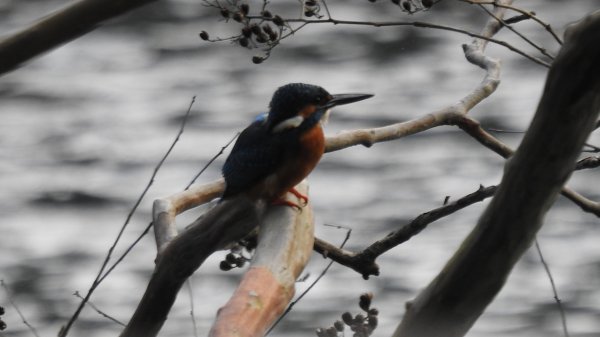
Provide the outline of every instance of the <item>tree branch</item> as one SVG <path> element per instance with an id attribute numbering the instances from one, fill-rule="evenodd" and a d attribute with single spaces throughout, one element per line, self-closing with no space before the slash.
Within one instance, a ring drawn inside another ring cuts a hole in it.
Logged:
<path id="1" fill-rule="evenodd" d="M 596 62 L 600 57 L 600 46 L 596 43 L 597 33 L 600 28 L 600 12 L 596 12 L 566 32 L 566 40 L 549 73 L 544 93 L 533 121 L 518 150 L 507 163 L 504 176 L 496 194 L 474 229 L 442 271 L 414 301 L 408 305 L 406 315 L 393 336 L 398 337 L 442 336 L 447 337 L 464 336 L 502 287 L 512 268 L 527 248 L 531 245 L 545 214 L 574 168 L 576 159 L 597 118 L 600 107 L 600 65 Z"/>
<path id="2" fill-rule="evenodd" d="M 82 0 L 44 18 L 19 32 L 0 41 L 0 75 L 15 69 L 23 63 L 43 53 L 85 34 L 94 29 L 106 20 L 120 15 L 143 5 L 156 1 L 157 0 Z"/>
<path id="3" fill-rule="evenodd" d="M 158 257 L 155 269 L 143 297 L 138 306 L 133 316 L 122 333 L 121 337 L 143 337 L 156 336 L 164 323 L 179 291 L 185 281 L 204 261 L 210 255 L 217 250 L 223 248 L 226 244 L 239 240 L 249 233 L 258 224 L 263 211 L 260 206 L 242 197 L 238 197 L 230 200 L 221 202 L 197 220 L 185 231 L 173 238 Z"/>
<path id="4" fill-rule="evenodd" d="M 322 255 L 326 258 L 329 258 L 360 273 L 364 279 L 368 279 L 370 275 L 379 275 L 379 268 L 375 261 L 379 256 L 400 244 L 407 241 L 411 238 L 419 233 L 430 224 L 439 219 L 487 198 L 493 195 L 498 187 L 494 186 L 486 187 L 481 186 L 477 191 L 461 198 L 453 202 L 420 215 L 399 229 L 391 233 L 384 238 L 375 242 L 360 252 L 356 253 L 341 249 L 323 240 L 316 238 L 315 241 L 314 250 Z"/>

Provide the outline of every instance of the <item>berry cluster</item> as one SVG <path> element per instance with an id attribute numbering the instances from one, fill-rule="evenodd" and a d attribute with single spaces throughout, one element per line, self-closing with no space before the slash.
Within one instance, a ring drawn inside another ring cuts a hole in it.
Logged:
<path id="1" fill-rule="evenodd" d="M 7 326 L 5 322 L 1 319 L 0 320 L 0 331 L 3 330 L 5 330 Z M 0 306 L 0 316 L 4 315 L 5 313 L 5 312 L 4 308 Z"/>
<path id="2" fill-rule="evenodd" d="M 229 41 L 247 49 L 261 48 L 265 55 L 252 57 L 253 63 L 260 64 L 269 57 L 272 50 L 284 39 L 292 35 L 307 24 L 311 23 L 328 21 L 338 25 L 339 21 L 332 18 L 325 0 L 300 0 L 299 2 L 302 7 L 303 18 L 284 19 L 280 16 L 272 13 L 267 9 L 269 2 L 264 0 L 262 6 L 253 8 L 242 0 L 230 0 L 223 2 L 216 0 L 202 0 L 206 6 L 218 9 L 222 17 L 227 21 L 232 20 L 242 25 L 239 34 L 226 38 L 211 38 L 207 31 L 202 31 L 199 35 L 201 39 L 210 42 Z M 440 0 L 390 0 L 393 4 L 399 7 L 405 12 L 411 14 L 428 9 Z M 325 8 L 326 16 L 321 13 L 321 8 Z M 378 0 L 368 0 L 373 3 Z"/>
<path id="3" fill-rule="evenodd" d="M 240 268 L 244 267 L 246 263 L 250 261 L 253 252 L 256 247 L 257 243 L 257 238 L 255 234 L 250 237 L 240 240 L 235 246 L 231 248 L 229 253 L 226 255 L 224 260 L 220 262 L 219 268 L 224 271 L 228 271 L 234 268 Z"/>
<path id="4" fill-rule="evenodd" d="M 411 14 L 419 11 L 429 9 L 436 2 L 441 0 L 422 0 L 418 1 L 410 0 L 391 0 L 391 2 L 400 7 L 406 12 Z M 367 0 L 373 3 L 378 0 Z"/>
<path id="5" fill-rule="evenodd" d="M 344 312 L 341 317 L 343 319 L 336 321 L 330 328 L 321 328 L 317 329 L 316 333 L 318 337 L 338 337 L 341 332 L 342 336 L 346 325 L 350 327 L 350 329 L 353 333 L 353 337 L 367 337 L 371 335 L 378 325 L 378 310 L 375 308 L 371 308 L 371 302 L 373 297 L 372 293 L 365 293 L 360 296 L 359 303 L 359 307 L 366 313 L 364 314 L 360 313 L 354 316 L 349 312 Z"/>
<path id="6" fill-rule="evenodd" d="M 274 15 L 263 6 L 255 15 L 250 15 L 251 9 L 249 4 L 236 1 L 231 1 L 227 7 L 217 2 L 214 3 L 206 2 L 209 6 L 218 8 L 222 17 L 228 20 L 230 19 L 243 25 L 238 35 L 225 39 L 211 39 L 208 33 L 204 30 L 199 34 L 202 40 L 214 42 L 218 41 L 229 40 L 245 48 L 262 48 L 266 54 L 265 56 L 254 56 L 252 60 L 255 64 L 262 63 L 269 55 L 272 48 L 279 44 L 283 34 L 289 27 L 284 20 L 278 15 Z M 315 3 L 317 2 L 313 0 L 309 0 Z"/>

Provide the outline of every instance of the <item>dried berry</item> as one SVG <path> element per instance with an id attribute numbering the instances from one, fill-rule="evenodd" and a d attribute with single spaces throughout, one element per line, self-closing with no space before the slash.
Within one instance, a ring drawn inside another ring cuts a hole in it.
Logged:
<path id="1" fill-rule="evenodd" d="M 276 41 L 278 38 L 278 34 L 276 32 L 273 32 L 269 33 L 269 39 L 272 41 Z"/>
<path id="2" fill-rule="evenodd" d="M 337 330 L 333 327 L 329 327 L 326 331 L 326 333 L 327 337 L 337 337 Z"/>
<path id="3" fill-rule="evenodd" d="M 430 8 L 433 4 L 433 0 L 422 0 L 421 2 L 424 8 Z"/>
<path id="4" fill-rule="evenodd" d="M 341 317 L 344 322 L 345 323 L 350 326 L 351 325 L 354 323 L 353 318 L 350 312 L 344 312 Z"/>
<path id="5" fill-rule="evenodd" d="M 335 329 L 340 332 L 343 332 L 345 327 L 343 322 L 338 320 L 334 324 Z"/>
<path id="6" fill-rule="evenodd" d="M 354 318 L 354 323 L 357 324 L 362 324 L 365 320 L 365 316 L 361 314 L 357 314 Z"/>
<path id="7" fill-rule="evenodd" d="M 233 268 L 230 264 L 225 261 L 221 261 L 219 267 L 222 271 L 228 271 L 232 269 Z"/>
<path id="8" fill-rule="evenodd" d="M 252 24 L 250 27 L 251 32 L 256 35 L 261 35 L 262 33 L 262 29 L 256 24 Z"/>
<path id="9" fill-rule="evenodd" d="M 285 23 L 283 19 L 278 15 L 276 15 L 273 19 L 273 23 L 277 25 L 278 26 L 283 26 Z"/>
<path id="10" fill-rule="evenodd" d="M 305 2 L 305 6 L 309 7 L 313 7 L 317 4 L 315 0 L 306 0 Z"/>
<path id="11" fill-rule="evenodd" d="M 380 313 L 379 312 L 377 308 L 372 308 L 368 310 L 368 315 L 371 316 L 376 316 Z"/>
<path id="12" fill-rule="evenodd" d="M 272 18 L 272 15 L 270 11 L 266 10 L 262 12 L 261 15 L 266 18 Z"/>
<path id="13" fill-rule="evenodd" d="M 259 64 L 263 62 L 264 60 L 264 58 L 259 56 L 255 56 L 252 58 L 252 62 L 255 64 Z"/>
<path id="14" fill-rule="evenodd" d="M 405 2 L 402 2 L 402 6 L 404 9 L 405 10 L 409 12 L 411 11 L 412 7 L 411 3 L 407 1 L 403 1 Z"/>
<path id="15" fill-rule="evenodd" d="M 266 35 L 262 34 L 255 36 L 255 38 L 256 42 L 261 43 L 266 43 L 268 39 L 267 39 Z"/>
<path id="16" fill-rule="evenodd" d="M 251 37 L 252 33 L 251 29 L 247 26 L 244 26 L 241 31 L 242 35 L 247 38 Z"/>
<path id="17" fill-rule="evenodd" d="M 233 15 L 233 19 L 237 22 L 242 22 L 244 18 L 243 14 L 239 12 L 238 12 Z"/>
<path id="18" fill-rule="evenodd" d="M 209 40 L 209 35 L 206 31 L 202 31 L 199 35 L 199 36 L 201 39 L 206 41 Z"/>
<path id="19" fill-rule="evenodd" d="M 400 0 L 391 0 L 394 4 L 399 5 L 400 4 Z"/>
<path id="20" fill-rule="evenodd" d="M 249 43 L 249 40 L 248 39 L 244 37 L 239 40 L 239 44 L 243 47 L 248 47 Z"/>
<path id="21" fill-rule="evenodd" d="M 241 268 L 246 264 L 246 260 L 242 257 L 241 257 L 236 260 L 235 265 L 236 266 L 239 268 Z"/>
<path id="22" fill-rule="evenodd" d="M 240 10 L 245 17 L 249 12 L 249 5 L 247 4 L 243 4 L 240 6 Z"/>
<path id="23" fill-rule="evenodd" d="M 270 34 L 273 32 L 272 28 L 268 24 L 264 24 L 262 28 L 265 33 Z"/>
<path id="24" fill-rule="evenodd" d="M 314 16 L 315 13 L 311 10 L 306 10 L 304 13 L 304 14 L 306 17 L 310 17 Z"/>
<path id="25" fill-rule="evenodd" d="M 225 261 L 230 264 L 232 264 L 236 263 L 237 259 L 237 258 L 234 254 L 230 253 L 228 253 L 225 257 Z"/>
<path id="26" fill-rule="evenodd" d="M 367 311 L 369 310 L 371 303 L 372 297 L 373 299 L 373 294 L 371 293 L 365 293 L 361 295 L 359 301 L 359 306 L 362 310 Z"/>
<path id="27" fill-rule="evenodd" d="M 230 13 L 228 9 L 222 9 L 220 13 L 221 13 L 221 15 L 225 18 L 229 18 Z"/>
<path id="28" fill-rule="evenodd" d="M 373 330 L 377 327 L 378 323 L 378 318 L 375 316 L 371 316 L 369 317 L 368 326 Z"/>

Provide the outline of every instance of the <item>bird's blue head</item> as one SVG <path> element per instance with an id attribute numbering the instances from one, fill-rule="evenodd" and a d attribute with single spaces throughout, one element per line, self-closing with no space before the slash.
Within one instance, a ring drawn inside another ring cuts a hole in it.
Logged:
<path id="1" fill-rule="evenodd" d="M 309 124 L 313 125 L 319 122 L 325 112 L 334 106 L 355 102 L 374 96 L 370 94 L 351 94 L 331 95 L 326 90 L 319 86 L 301 83 L 291 83 L 278 88 L 275 92 L 270 103 L 270 111 L 267 119 L 270 129 L 274 132 L 278 132 L 287 129 Z"/>

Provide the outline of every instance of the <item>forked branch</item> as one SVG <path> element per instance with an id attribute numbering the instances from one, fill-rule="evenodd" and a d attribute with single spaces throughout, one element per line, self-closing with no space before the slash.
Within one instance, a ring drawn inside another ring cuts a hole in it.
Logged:
<path id="1" fill-rule="evenodd" d="M 519 148 L 507 163 L 503 179 L 494 197 L 475 228 L 440 273 L 418 297 L 407 306 L 407 312 L 393 337 L 442 337 L 464 336 L 470 328 L 500 290 L 513 267 L 523 253 L 532 243 L 546 213 L 574 168 L 577 157 L 594 125 L 600 110 L 600 65 L 596 62 L 600 57 L 600 47 L 597 43 L 597 32 L 600 28 L 600 12 L 596 12 L 567 31 L 565 43 L 550 71 L 544 92 L 534 119 Z"/>

